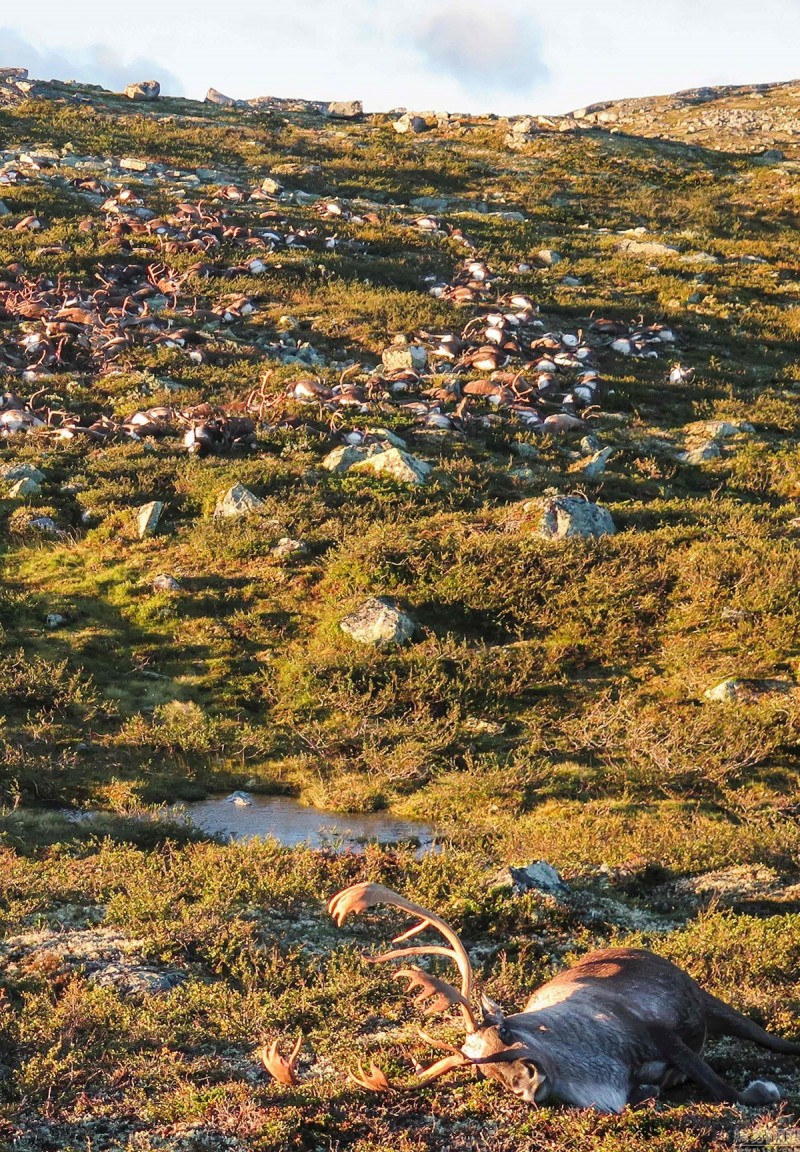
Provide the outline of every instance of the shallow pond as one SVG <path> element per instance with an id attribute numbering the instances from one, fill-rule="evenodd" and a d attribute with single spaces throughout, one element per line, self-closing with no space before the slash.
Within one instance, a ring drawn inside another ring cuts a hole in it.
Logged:
<path id="1" fill-rule="evenodd" d="M 251 795 L 249 804 L 235 803 L 226 797 L 209 798 L 176 806 L 174 812 L 182 814 L 203 831 L 227 836 L 234 840 L 262 837 L 273 837 L 284 845 L 293 846 L 305 843 L 312 847 L 338 846 L 349 848 L 369 842 L 390 843 L 417 841 L 422 851 L 431 851 L 434 843 L 433 829 L 425 824 L 398 819 L 385 812 L 346 814 L 331 813 L 303 806 L 295 798 Z"/>

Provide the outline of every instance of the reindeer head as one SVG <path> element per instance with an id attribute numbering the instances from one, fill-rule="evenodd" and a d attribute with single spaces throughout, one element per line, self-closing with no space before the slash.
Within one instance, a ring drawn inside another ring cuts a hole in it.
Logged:
<path id="1" fill-rule="evenodd" d="M 394 979 L 407 979 L 409 989 L 419 989 L 413 999 L 425 1015 L 437 1015 L 454 1006 L 461 1013 L 467 1037 L 460 1049 L 434 1040 L 424 1032 L 419 1033 L 423 1040 L 449 1054 L 425 1069 L 417 1066 L 417 1084 L 424 1084 L 451 1070 L 461 1067 L 476 1067 L 529 1103 L 534 1104 L 545 1093 L 544 1061 L 529 1032 L 518 1026 L 520 1016 L 505 1018 L 499 1006 L 484 996 L 481 1001 L 483 1014 L 480 1024 L 472 1007 L 473 976 L 469 956 L 454 929 L 435 914 L 380 885 L 366 882 L 351 886 L 336 894 L 329 903 L 329 912 L 340 927 L 350 913 L 358 913 L 379 904 L 386 904 L 408 912 L 419 918 L 417 923 L 394 939 L 392 944 L 401 944 L 430 928 L 438 932 L 447 945 L 420 945 L 395 948 L 369 961 L 376 963 L 413 956 L 432 955 L 445 956 L 455 963 L 461 978 L 460 990 L 415 966 L 399 969 Z M 354 1081 L 373 1091 L 388 1091 L 392 1086 L 383 1073 L 373 1064 L 368 1074 L 361 1068 L 351 1076 Z"/>

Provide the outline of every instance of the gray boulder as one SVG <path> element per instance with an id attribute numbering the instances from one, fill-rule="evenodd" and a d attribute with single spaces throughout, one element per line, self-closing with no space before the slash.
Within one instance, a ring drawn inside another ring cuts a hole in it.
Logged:
<path id="1" fill-rule="evenodd" d="M 376 452 L 352 466 L 353 471 L 366 472 L 387 477 L 405 483 L 421 486 L 427 484 L 433 467 L 428 463 L 398 448 L 390 447 L 385 450 Z"/>
<path id="2" fill-rule="evenodd" d="M 699 465 L 706 461 L 719 457 L 721 454 L 721 450 L 718 444 L 712 440 L 696 447 L 680 453 L 678 459 L 682 462 L 692 465 Z"/>
<path id="3" fill-rule="evenodd" d="M 418 134 L 424 132 L 427 127 L 426 121 L 423 117 L 406 113 L 393 123 L 394 130 L 399 134 Z"/>
<path id="4" fill-rule="evenodd" d="M 391 601 L 382 597 L 372 597 L 366 601 L 357 609 L 340 620 L 340 629 L 349 635 L 355 642 L 380 648 L 394 644 L 403 644 L 411 638 L 416 628 L 415 622 Z"/>
<path id="5" fill-rule="evenodd" d="M 608 509 L 578 497 L 562 496 L 548 496 L 526 501 L 513 510 L 506 523 L 508 530 L 531 530 L 536 534 L 548 539 L 562 539 L 570 537 L 595 538 L 616 533 L 616 527 Z"/>
<path id="6" fill-rule="evenodd" d="M 531 864 L 519 867 L 512 866 L 502 869 L 495 879 L 494 886 L 509 888 L 517 895 L 530 891 L 537 891 L 557 899 L 564 899 L 570 896 L 570 889 L 553 866 L 542 859 Z"/>
<path id="7" fill-rule="evenodd" d="M 129 99 L 140 102 L 150 102 L 158 100 L 160 96 L 160 83 L 154 80 L 148 80 L 127 85 L 124 91 L 124 95 Z"/>
<path id="8" fill-rule="evenodd" d="M 137 511 L 137 527 L 139 538 L 142 539 L 148 536 L 155 534 L 162 514 L 164 509 L 164 504 L 160 501 L 152 501 L 140 507 Z"/>
<path id="9" fill-rule="evenodd" d="M 24 477 L 14 482 L 8 492 L 9 498 L 20 498 L 39 495 L 41 492 L 41 486 L 39 482 L 29 477 Z"/>
<path id="10" fill-rule="evenodd" d="M 235 107 L 239 101 L 226 95 L 212 87 L 210 87 L 207 92 L 205 98 L 205 102 L 223 107 Z"/>
<path id="11" fill-rule="evenodd" d="M 45 474 L 31 464 L 25 463 L 19 463 L 15 464 L 7 464 L 0 466 L 0 478 L 6 481 L 12 482 L 25 479 L 29 479 L 37 483 L 42 483 L 45 479 Z"/>
<path id="12" fill-rule="evenodd" d="M 402 342 L 398 342 L 389 346 L 383 350 L 381 358 L 383 365 L 388 371 L 403 370 L 411 370 L 417 372 L 423 371 L 427 365 L 428 358 L 426 349 L 420 345 Z"/>
<path id="13" fill-rule="evenodd" d="M 363 114 L 363 108 L 361 100 L 352 100 L 350 101 L 333 101 L 328 104 L 327 111 L 327 115 L 332 118 L 349 120 L 360 118 Z"/>
<path id="14" fill-rule="evenodd" d="M 236 483 L 218 498 L 214 513 L 214 518 L 248 515 L 261 510 L 265 502 L 240 483 Z"/>
<path id="15" fill-rule="evenodd" d="M 171 593 L 181 591 L 181 586 L 177 579 L 171 575 L 167 574 L 159 574 L 153 580 L 152 587 L 154 592 L 161 593 Z"/>

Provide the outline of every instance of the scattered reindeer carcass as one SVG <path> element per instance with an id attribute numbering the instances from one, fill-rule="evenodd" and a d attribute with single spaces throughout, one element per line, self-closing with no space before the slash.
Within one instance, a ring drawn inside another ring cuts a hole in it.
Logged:
<path id="1" fill-rule="evenodd" d="M 414 915 L 418 921 L 392 940 L 396 947 L 370 960 L 375 963 L 420 956 L 446 957 L 455 964 L 460 976 L 460 989 L 414 965 L 397 970 L 394 978 L 407 980 L 416 1005 L 428 1016 L 457 1008 L 467 1035 L 460 1048 L 438 1042 L 420 1030 L 421 1039 L 447 1053 L 425 1069 L 417 1068 L 416 1086 L 427 1084 L 446 1073 L 461 1068 L 476 1068 L 530 1105 L 554 1102 L 611 1113 L 658 1095 L 661 1089 L 688 1079 L 717 1101 L 753 1105 L 777 1104 L 782 1094 L 775 1084 L 757 1079 L 740 1092 L 720 1078 L 701 1056 L 707 1035 L 726 1035 L 746 1039 L 779 1054 L 800 1055 L 800 1045 L 774 1036 L 703 989 L 682 969 L 650 951 L 631 948 L 610 948 L 590 953 L 535 991 L 521 1012 L 507 1015 L 491 999 L 482 995 L 480 1018 L 473 1007 L 473 973 L 468 953 L 454 929 L 436 914 L 375 883 L 362 882 L 343 889 L 330 900 L 329 911 L 340 927 L 349 916 L 383 903 Z M 300 1042 L 284 1061 L 275 1042 L 262 1056 L 267 1071 L 284 1084 L 297 1084 L 296 1064 Z M 394 1087 L 374 1062 L 368 1072 L 360 1065 L 350 1078 L 366 1089 L 385 1093 Z M 428 929 L 438 932 L 446 944 L 406 945 L 407 941 Z"/>

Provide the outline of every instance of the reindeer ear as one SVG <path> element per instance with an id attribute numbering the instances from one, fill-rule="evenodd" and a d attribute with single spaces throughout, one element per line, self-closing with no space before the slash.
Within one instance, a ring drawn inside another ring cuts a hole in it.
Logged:
<path id="1" fill-rule="evenodd" d="M 483 1022 L 484 1026 L 490 1026 L 502 1024 L 505 1018 L 502 1008 L 494 1001 L 482 993 L 481 996 L 481 1005 L 483 1016 Z"/>

